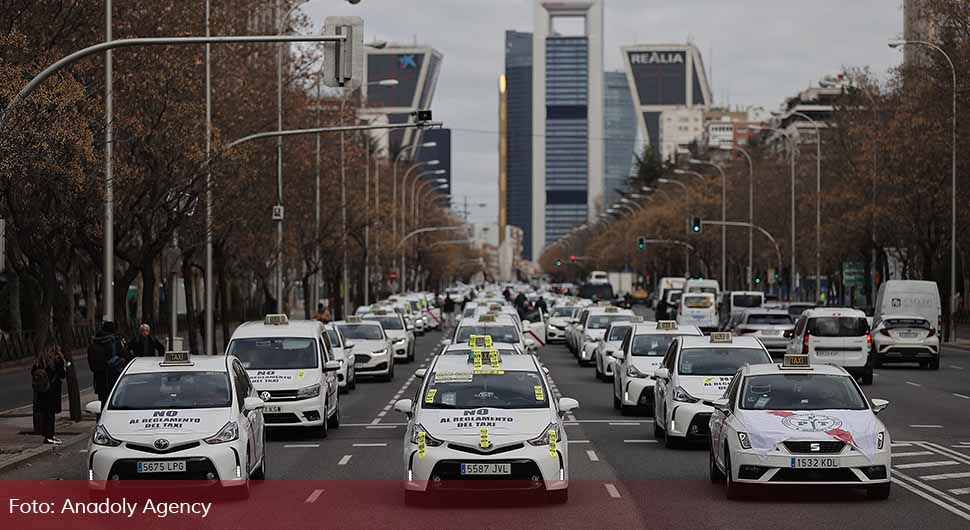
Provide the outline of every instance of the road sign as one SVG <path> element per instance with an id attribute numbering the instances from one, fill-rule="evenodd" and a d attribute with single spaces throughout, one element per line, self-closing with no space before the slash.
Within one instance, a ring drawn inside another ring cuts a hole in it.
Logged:
<path id="1" fill-rule="evenodd" d="M 863 287 L 865 283 L 865 264 L 857 262 L 843 262 L 843 286 L 847 288 L 852 287 Z"/>
<path id="2" fill-rule="evenodd" d="M 397 271 L 393 271 L 393 270 L 389 272 L 389 280 L 392 281 L 397 281 L 398 277 L 398 275 Z"/>
<path id="3" fill-rule="evenodd" d="M 323 78 L 325 86 L 355 90 L 360 87 L 363 81 L 364 52 L 363 37 L 363 20 L 359 17 L 331 17 L 325 18 L 323 35 L 343 35 L 347 38 L 342 42 L 324 42 L 324 57 Z"/>
<path id="4" fill-rule="evenodd" d="M 272 211 L 272 220 L 277 221 L 284 221 L 284 207 L 281 205 L 274 205 Z"/>

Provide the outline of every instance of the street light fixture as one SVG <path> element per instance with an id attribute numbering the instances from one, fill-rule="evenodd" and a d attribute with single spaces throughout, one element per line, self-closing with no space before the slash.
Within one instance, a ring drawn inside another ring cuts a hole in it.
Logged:
<path id="1" fill-rule="evenodd" d="M 685 244 L 689 238 L 691 226 L 690 213 L 689 190 L 686 184 L 679 181 L 660 177 L 656 181 L 661 184 L 673 184 L 682 188 L 685 195 L 684 201 L 685 207 Z M 690 248 L 685 245 L 685 271 L 687 276 L 690 276 Z"/>
<path id="2" fill-rule="evenodd" d="M 748 243 L 748 259 L 747 286 L 749 291 L 753 289 L 753 227 L 754 221 L 753 216 L 754 212 L 753 193 L 753 161 L 751 156 L 745 149 L 733 144 L 723 144 L 719 147 L 723 151 L 736 151 L 741 153 L 746 158 L 749 168 L 749 212 L 748 221 L 751 226 L 748 227 L 749 234 Z"/>

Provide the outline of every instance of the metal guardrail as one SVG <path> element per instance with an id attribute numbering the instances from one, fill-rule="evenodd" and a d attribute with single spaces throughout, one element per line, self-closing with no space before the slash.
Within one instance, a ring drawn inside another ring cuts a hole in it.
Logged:
<path id="1" fill-rule="evenodd" d="M 38 352 L 35 342 L 37 330 L 25 330 L 18 333 L 0 333 L 0 363 L 19 360 L 35 356 Z M 74 326 L 69 332 L 69 336 L 61 336 L 58 330 L 53 331 L 57 341 L 64 349 L 74 349 L 86 347 L 89 343 L 94 334 L 95 328 L 88 324 Z"/>

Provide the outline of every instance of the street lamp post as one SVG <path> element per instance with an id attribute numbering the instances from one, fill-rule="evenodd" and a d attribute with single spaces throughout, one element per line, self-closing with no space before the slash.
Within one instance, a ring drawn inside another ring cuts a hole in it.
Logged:
<path id="1" fill-rule="evenodd" d="M 790 202 L 791 224 L 791 239 L 790 243 L 791 249 L 789 278 L 790 284 L 789 300 L 795 301 L 796 279 L 796 225 L 795 202 L 795 191 L 796 179 L 795 156 L 797 151 L 797 147 L 792 137 L 785 131 L 781 129 L 765 127 L 749 127 L 750 130 L 767 131 L 779 134 L 787 140 L 789 145 L 790 172 L 791 190 Z"/>
<path id="2" fill-rule="evenodd" d="M 736 151 L 742 153 L 747 160 L 749 168 L 749 193 L 748 202 L 749 210 L 748 221 L 751 226 L 748 227 L 748 258 L 747 287 L 750 292 L 753 288 L 753 239 L 754 209 L 753 194 L 754 186 L 753 163 L 752 156 L 744 149 L 732 143 L 727 145 L 722 145 L 721 149 L 727 151 Z"/>
<path id="3" fill-rule="evenodd" d="M 440 164 L 439 160 L 426 161 L 414 163 L 405 173 L 402 179 L 401 202 L 401 234 L 405 233 L 407 224 L 406 222 L 407 202 L 407 186 L 408 178 L 414 170 L 423 167 L 433 167 Z M 401 265 L 399 291 L 403 294 L 406 275 L 405 267 L 406 263 L 406 253 L 402 250 L 400 265 Z M 418 174 L 419 177 L 424 174 Z"/>
<path id="4" fill-rule="evenodd" d="M 704 178 L 704 176 L 697 172 L 689 170 L 679 169 L 674 169 L 673 172 L 677 175 L 687 176 L 691 176 L 696 178 L 700 180 L 704 187 L 704 197 L 706 198 L 708 194 L 707 179 Z"/>
<path id="5" fill-rule="evenodd" d="M 816 158 L 816 168 L 817 172 L 816 185 L 816 257 L 816 276 L 815 280 L 816 292 L 816 304 L 821 302 L 820 252 L 821 236 L 820 207 L 821 201 L 820 197 L 821 191 L 821 187 L 820 183 L 821 179 L 821 130 L 818 122 L 802 112 L 792 112 L 792 116 L 798 116 L 812 123 L 816 132 L 816 145 L 817 149 Z"/>
<path id="6" fill-rule="evenodd" d="M 689 190 L 686 184 L 676 180 L 664 178 L 659 178 L 656 182 L 663 184 L 673 184 L 682 188 L 684 192 L 685 216 L 685 242 L 686 244 L 690 233 L 690 213 Z M 685 271 L 687 276 L 690 276 L 690 249 L 685 246 Z"/>
<path id="7" fill-rule="evenodd" d="M 726 222 L 726 176 L 721 166 L 713 162 L 695 159 L 690 159 L 688 163 L 698 165 L 705 165 L 713 167 L 719 171 L 721 178 L 721 210 L 722 216 L 721 223 Z M 726 225 L 721 225 L 721 248 L 722 252 L 721 265 L 721 279 L 723 283 L 721 289 L 725 291 L 727 290 L 726 244 Z"/>
<path id="8" fill-rule="evenodd" d="M 951 209 L 950 274 L 948 333 L 948 337 L 952 340 L 955 329 L 953 319 L 956 309 L 955 305 L 956 299 L 956 196 L 957 160 L 957 78 L 954 64 L 950 56 L 939 46 L 930 42 L 913 40 L 892 41 L 889 45 L 893 49 L 906 45 L 912 45 L 928 47 L 940 53 L 947 61 L 951 70 L 952 80 L 952 143 L 951 150 L 952 154 L 951 169 Z"/>

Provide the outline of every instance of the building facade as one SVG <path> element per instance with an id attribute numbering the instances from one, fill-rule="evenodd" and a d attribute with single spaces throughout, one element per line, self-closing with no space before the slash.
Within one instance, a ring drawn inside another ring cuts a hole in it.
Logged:
<path id="1" fill-rule="evenodd" d="M 525 259 L 532 259 L 533 211 L 533 176 L 532 60 L 533 34 L 528 32 L 507 31 L 505 37 L 506 156 L 505 162 L 506 184 L 505 195 L 506 225 L 519 227 L 522 232 Z"/>
<path id="2" fill-rule="evenodd" d="M 602 201 L 604 160 L 603 137 L 604 116 L 603 77 L 603 0 L 579 0 L 550 2 L 534 0 L 534 32 L 532 42 L 532 212 L 531 257 L 537 258 L 545 246 L 558 240 L 574 227 L 591 220 Z"/>
<path id="3" fill-rule="evenodd" d="M 702 138 L 704 129 L 703 122 L 704 112 L 701 107 L 686 108 L 686 107 L 664 110 L 660 117 L 660 133 L 658 141 L 664 160 L 674 158 L 679 149 L 686 149 L 693 143 Z"/>
<path id="4" fill-rule="evenodd" d="M 605 72 L 604 133 L 604 205 L 612 204 L 620 197 L 617 190 L 626 188 L 628 177 L 634 173 L 634 154 L 637 149 L 637 122 L 629 86 L 624 71 Z"/>

